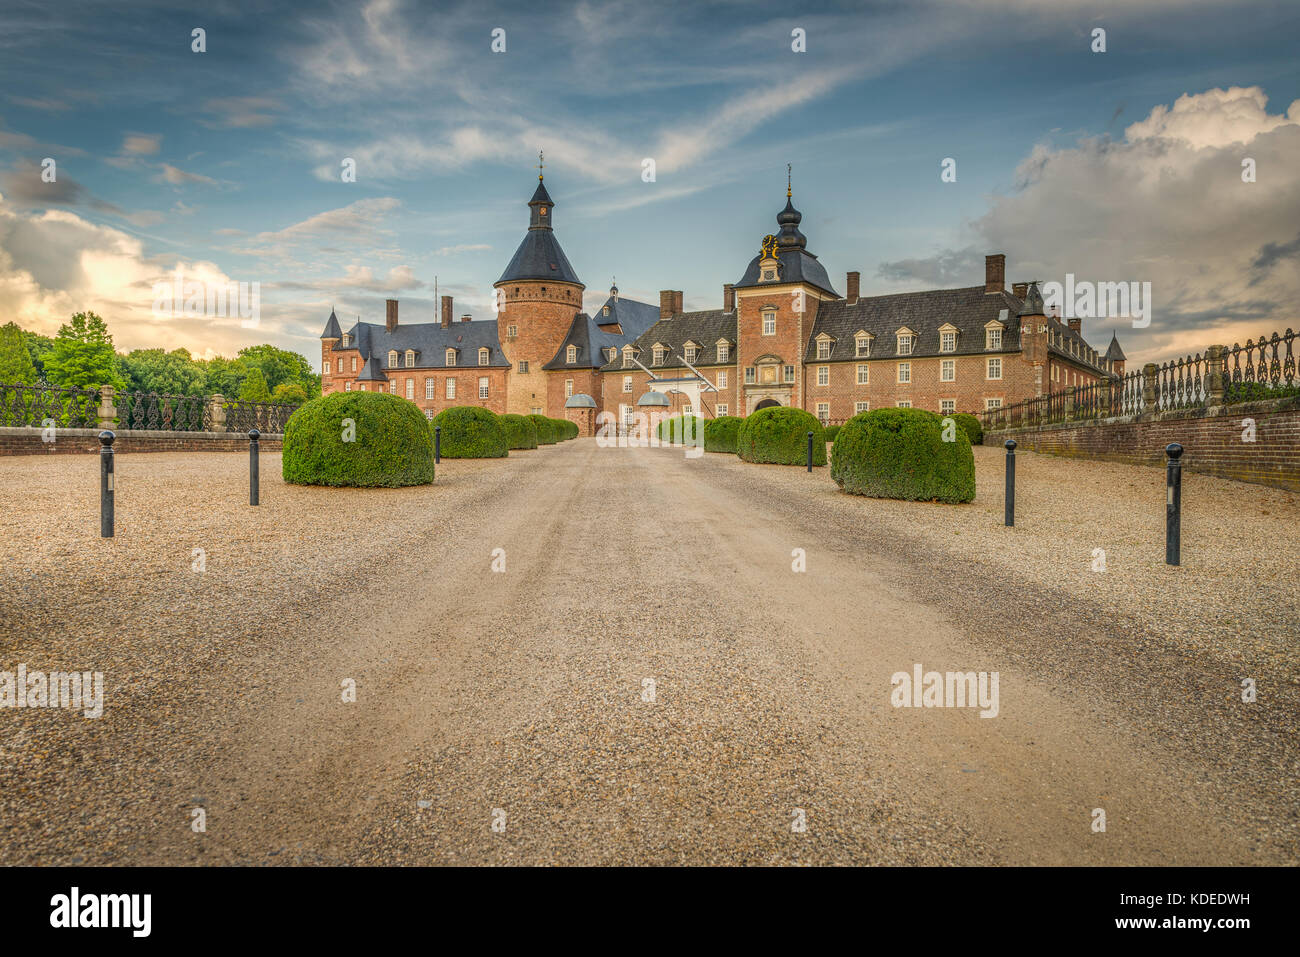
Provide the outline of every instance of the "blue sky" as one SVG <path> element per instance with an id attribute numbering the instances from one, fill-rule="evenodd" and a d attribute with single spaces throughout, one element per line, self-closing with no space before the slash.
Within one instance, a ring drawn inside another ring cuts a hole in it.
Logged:
<path id="1" fill-rule="evenodd" d="M 1006 252 L 1009 279 L 1152 280 L 1156 305 L 1150 329 L 1099 318 L 1084 331 L 1102 347 L 1115 327 L 1131 357 L 1155 358 L 1292 325 L 1300 278 L 1300 68 L 1300 4 L 961 0 L 844 4 L 463 3 L 206 4 L 193 13 L 164 4 L 6 3 L 0 17 L 0 317 L 51 333 L 73 311 L 91 307 L 106 317 L 120 348 L 185 346 L 199 356 L 268 340 L 319 360 L 318 333 L 332 304 L 343 318 L 382 319 L 384 297 L 399 298 L 405 322 L 434 319 L 433 282 L 479 319 L 490 317 L 490 290 L 525 230 L 538 150 L 544 148 L 558 234 L 596 309 L 616 274 L 623 295 L 655 302 L 659 288 L 684 289 L 687 308 L 716 308 L 723 283 L 737 280 L 783 204 L 787 162 L 806 234 L 842 294 L 845 270 L 861 270 L 865 293 L 982 283 L 984 253 Z M 262 321 L 256 330 L 224 317 L 154 317 L 151 286 L 179 265 L 189 275 L 261 283 Z M 1258 161 L 1259 181 L 1243 185 L 1239 165 L 1247 155 Z M 943 158 L 957 159 L 957 182 L 940 182 Z M 356 183 L 340 182 L 343 158 L 356 159 Z M 1091 52 L 1093 28 L 1106 29 L 1106 53 Z M 57 182 L 41 182 L 40 162 L 56 160 Z M 206 53 L 191 51 L 193 28 L 206 30 Z M 506 52 L 491 52 L 492 29 L 505 29 Z M 807 53 L 791 51 L 793 29 L 805 30 Z M 643 159 L 655 159 L 656 181 L 642 181 Z"/>

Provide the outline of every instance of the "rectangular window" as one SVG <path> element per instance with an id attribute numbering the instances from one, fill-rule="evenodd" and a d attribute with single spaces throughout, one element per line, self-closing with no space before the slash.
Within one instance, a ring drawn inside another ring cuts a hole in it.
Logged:
<path id="1" fill-rule="evenodd" d="M 829 420 L 829 403 L 822 402 L 817 404 L 817 416 L 823 426 L 827 424 Z"/>
<path id="2" fill-rule="evenodd" d="M 478 381 L 478 394 L 480 399 L 485 399 L 489 398 L 489 377 L 480 377 Z"/>
<path id="3" fill-rule="evenodd" d="M 766 312 L 762 314 L 762 335 L 774 335 L 776 330 L 776 317 L 774 312 Z"/>
<path id="4" fill-rule="evenodd" d="M 869 411 L 869 402 L 865 401 L 857 401 L 855 404 L 855 414 L 867 411 Z"/>
<path id="5" fill-rule="evenodd" d="M 431 400 L 436 398 L 436 381 L 432 378 L 427 378 L 425 381 L 425 398 Z"/>
<path id="6" fill-rule="evenodd" d="M 565 395 L 566 399 L 573 396 L 574 382 L 572 379 L 567 379 L 565 385 Z"/>
<path id="7" fill-rule="evenodd" d="M 900 362 L 898 365 L 897 381 L 900 383 L 910 383 L 911 379 L 910 372 L 910 362 Z"/>
<path id="8" fill-rule="evenodd" d="M 664 358 L 664 349 L 661 347 L 655 347 L 653 351 L 653 365 L 657 366 L 662 365 Z"/>
<path id="9" fill-rule="evenodd" d="M 786 365 L 784 368 L 784 379 L 785 383 L 793 383 L 795 380 L 795 367 L 792 365 Z"/>
<path id="10" fill-rule="evenodd" d="M 952 331 L 945 331 L 941 333 L 940 351 L 945 352 L 951 352 L 955 351 L 955 345 L 956 333 Z"/>
<path id="11" fill-rule="evenodd" d="M 631 393 L 633 390 L 633 377 L 629 375 L 623 377 L 623 384 L 622 391 L 625 393 Z"/>
<path id="12" fill-rule="evenodd" d="M 940 401 L 940 412 L 943 414 L 952 414 L 955 410 L 955 400 L 950 399 L 946 399 Z"/>
<path id="13" fill-rule="evenodd" d="M 988 367 L 987 372 L 987 379 L 1001 379 L 1002 375 L 1001 364 L 1001 358 L 989 358 L 987 362 Z"/>
<path id="14" fill-rule="evenodd" d="M 1002 346 L 1002 329 L 988 329 L 986 332 L 986 348 L 991 351 L 996 350 L 1000 350 Z"/>
<path id="15" fill-rule="evenodd" d="M 390 394 L 396 394 L 397 390 L 397 379 L 392 379 L 389 384 L 389 388 Z"/>
<path id="16" fill-rule="evenodd" d="M 353 381 L 349 380 L 345 382 L 345 391 L 352 391 L 352 382 Z"/>
<path id="17" fill-rule="evenodd" d="M 409 377 L 406 381 L 406 397 L 409 401 L 414 399 L 414 380 Z"/>
<path id="18" fill-rule="evenodd" d="M 829 359 L 830 354 L 830 349 L 831 345 L 829 341 L 822 340 L 817 343 L 817 358 L 821 360 Z"/>
<path id="19" fill-rule="evenodd" d="M 623 424 L 628 427 L 635 425 L 636 419 L 635 407 L 628 405 L 622 405 L 623 415 Z"/>
<path id="20" fill-rule="evenodd" d="M 955 381 L 955 360 L 949 359 L 941 360 L 941 381 L 947 382 L 951 382 Z"/>
<path id="21" fill-rule="evenodd" d="M 445 399 L 456 399 L 456 379 L 452 378 L 448 378 L 446 381 L 445 390 Z"/>
<path id="22" fill-rule="evenodd" d="M 507 335 L 509 338 L 513 338 L 517 336 L 517 325 L 510 324 L 507 328 Z"/>
<path id="23" fill-rule="evenodd" d="M 344 362 L 341 356 L 337 361 L 337 372 L 341 374 L 344 370 Z"/>
<path id="24" fill-rule="evenodd" d="M 358 361 L 357 357 L 351 357 L 351 371 L 356 373 L 357 369 L 357 365 Z"/>
<path id="25" fill-rule="evenodd" d="M 744 371 L 744 380 L 746 384 L 754 384 L 756 380 L 756 372 L 755 368 L 751 366 L 752 367 L 746 367 Z"/>
<path id="26" fill-rule="evenodd" d="M 728 415 L 728 405 L 724 403 L 722 404 L 718 404 L 717 409 L 717 414 L 719 417 Z"/>
<path id="27" fill-rule="evenodd" d="M 898 355 L 910 355 L 913 350 L 913 338 L 910 334 L 898 335 Z"/>
<path id="28" fill-rule="evenodd" d="M 865 385 L 869 383 L 869 366 L 864 363 L 857 365 L 857 384 Z"/>
<path id="29" fill-rule="evenodd" d="M 870 339 L 866 337 L 861 337 L 856 340 L 856 356 L 860 358 L 864 358 L 869 356 L 870 348 Z"/>
<path id="30" fill-rule="evenodd" d="M 719 343 L 717 349 L 718 362 L 725 362 L 729 361 L 729 345 L 726 343 Z"/>
<path id="31" fill-rule="evenodd" d="M 825 386 L 829 385 L 829 366 L 819 366 L 817 372 L 817 382 L 818 386 Z"/>
<path id="32" fill-rule="evenodd" d="M 985 398 L 985 408 L 988 409 L 1000 408 L 1002 405 L 1002 398 L 998 397 L 999 398 Z"/>
<path id="33" fill-rule="evenodd" d="M 695 346 L 686 346 L 684 349 L 684 357 L 687 362 L 694 363 L 696 360 L 697 354 L 697 350 Z"/>
<path id="34" fill-rule="evenodd" d="M 693 408 L 689 403 L 683 404 L 682 415 L 689 416 L 693 415 Z"/>
<path id="35" fill-rule="evenodd" d="M 527 374 L 529 371 L 529 362 L 526 360 L 521 360 L 518 364 L 518 370 L 520 374 Z"/>
<path id="36" fill-rule="evenodd" d="M 716 384 L 718 388 L 728 388 L 728 375 L 727 371 L 723 370 L 718 372 L 717 377 L 717 382 Z"/>
<path id="37" fill-rule="evenodd" d="M 899 408 L 911 408 L 912 404 L 910 400 L 900 400 L 895 404 Z"/>

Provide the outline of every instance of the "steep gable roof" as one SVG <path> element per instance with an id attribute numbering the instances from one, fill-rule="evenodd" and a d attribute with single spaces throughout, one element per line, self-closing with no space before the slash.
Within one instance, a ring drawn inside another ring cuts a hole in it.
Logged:
<path id="1" fill-rule="evenodd" d="M 636 339 L 635 346 L 644 354 L 649 354 L 657 341 L 666 347 L 665 362 L 660 366 L 648 366 L 654 369 L 686 369 L 681 357 L 684 343 L 691 340 L 703 344 L 696 366 L 716 365 L 716 344 L 719 338 L 733 344 L 737 336 L 737 317 L 735 312 L 728 313 L 721 310 L 709 310 L 700 312 L 685 313 L 657 322 Z M 602 371 L 614 371 L 622 368 L 621 354 L 611 362 L 606 362 Z M 733 349 L 724 365 L 735 365 L 735 355 Z"/>

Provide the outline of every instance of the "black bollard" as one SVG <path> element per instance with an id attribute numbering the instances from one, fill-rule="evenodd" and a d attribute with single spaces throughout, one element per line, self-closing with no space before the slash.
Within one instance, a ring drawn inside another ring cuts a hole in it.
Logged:
<path id="1" fill-rule="evenodd" d="M 440 442 L 441 426 L 435 426 L 435 464 L 440 463 Z"/>
<path id="2" fill-rule="evenodd" d="M 115 440 L 115 432 L 104 430 L 98 435 L 102 445 L 100 453 L 101 471 L 101 538 L 114 537 L 114 452 L 111 446 Z"/>
<path id="3" fill-rule="evenodd" d="M 1176 566 L 1180 565 L 1181 513 L 1181 464 L 1180 459 L 1184 451 L 1183 447 L 1177 443 L 1171 443 L 1165 448 L 1168 457 L 1167 472 L 1167 511 L 1166 534 L 1166 564 Z"/>
<path id="4" fill-rule="evenodd" d="M 1015 450 L 1018 444 L 1013 440 L 1008 439 L 1004 444 L 1006 449 L 1005 482 L 1005 500 L 1004 521 L 1005 527 L 1014 527 L 1015 489 Z"/>
<path id="5" fill-rule="evenodd" d="M 812 473 L 813 465 L 814 432 L 810 430 L 807 434 L 807 471 Z"/>
<path id="6" fill-rule="evenodd" d="M 253 429 L 248 432 L 250 443 L 250 505 L 259 506 L 259 448 L 260 430 Z"/>

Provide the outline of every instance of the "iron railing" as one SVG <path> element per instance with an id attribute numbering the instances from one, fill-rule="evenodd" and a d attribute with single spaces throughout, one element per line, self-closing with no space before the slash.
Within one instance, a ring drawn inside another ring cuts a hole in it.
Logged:
<path id="1" fill-rule="evenodd" d="M 11 384 L 0 384 L 0 426 L 13 427 L 44 427 L 50 423 L 61 428 L 88 428 L 96 426 L 99 395 L 97 390 Z"/>
<path id="2" fill-rule="evenodd" d="M 201 396 L 180 396 L 165 394 L 137 392 L 114 393 L 113 400 L 117 410 L 118 428 L 188 432 L 211 431 L 212 418 L 210 400 Z"/>
<path id="3" fill-rule="evenodd" d="M 299 406 L 292 403 L 260 402 L 241 400 L 234 400 L 223 404 L 226 413 L 225 432 L 246 432 L 254 428 L 264 433 L 283 433 L 288 419 Z"/>
<path id="4" fill-rule="evenodd" d="M 1288 328 L 1284 334 L 1273 333 L 1271 337 L 1260 336 L 1258 340 L 1248 339 L 1244 347 L 1234 343 L 1225 353 L 1225 402 L 1231 403 L 1300 393 L 1300 382 L 1297 378 L 1295 350 L 1296 333 Z"/>

